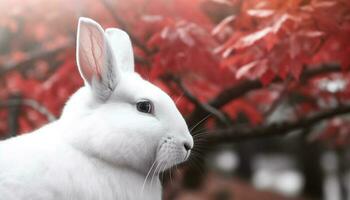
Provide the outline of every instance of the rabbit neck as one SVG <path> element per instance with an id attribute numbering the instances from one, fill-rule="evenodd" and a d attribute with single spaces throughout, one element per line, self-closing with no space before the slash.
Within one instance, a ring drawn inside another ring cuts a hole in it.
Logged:
<path id="1" fill-rule="evenodd" d="M 96 171 L 110 188 L 113 192 L 116 199 L 145 200 L 161 200 L 161 185 L 158 176 L 154 177 L 152 183 L 149 179 L 146 183 L 145 180 L 146 176 L 132 170 L 125 168 L 120 168 L 109 165 L 109 164 L 99 160 L 93 161 L 95 168 L 96 166 Z M 105 190 L 105 187 L 100 189 Z"/>
<path id="2" fill-rule="evenodd" d="M 54 129 L 59 130 L 57 137 L 63 139 L 63 141 L 72 147 L 72 151 L 76 154 L 75 158 L 80 158 L 76 161 L 78 166 L 73 168 L 79 168 L 84 167 L 84 170 L 79 171 L 76 175 L 78 182 L 73 185 L 86 185 L 86 181 L 90 183 L 89 188 L 95 188 L 94 193 L 101 194 L 106 193 L 104 199 L 108 199 L 153 200 L 160 200 L 162 188 L 158 175 L 155 174 L 151 182 L 152 173 L 148 176 L 146 183 L 145 181 L 147 174 L 128 167 L 109 162 L 95 154 L 90 154 L 89 150 L 81 146 L 84 144 L 88 144 L 88 142 L 83 140 L 78 140 L 82 134 L 98 135 L 98 132 L 95 133 L 95 129 L 87 127 L 81 129 L 78 122 L 73 123 L 66 120 L 59 119 L 59 120 L 52 124 L 51 130 Z"/>

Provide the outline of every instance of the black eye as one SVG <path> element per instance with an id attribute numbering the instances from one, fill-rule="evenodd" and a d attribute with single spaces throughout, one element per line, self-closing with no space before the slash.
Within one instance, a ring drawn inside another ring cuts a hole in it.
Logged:
<path id="1" fill-rule="evenodd" d="M 138 102 L 136 105 L 138 111 L 145 113 L 152 113 L 153 109 L 153 106 L 151 102 L 147 100 L 143 100 L 143 101 Z"/>

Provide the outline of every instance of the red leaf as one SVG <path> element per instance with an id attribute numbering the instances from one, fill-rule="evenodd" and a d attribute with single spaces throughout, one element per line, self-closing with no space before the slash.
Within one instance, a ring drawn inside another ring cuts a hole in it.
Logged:
<path id="1" fill-rule="evenodd" d="M 262 9 L 249 9 L 251 10 L 247 10 L 247 14 L 251 16 L 258 17 L 268 17 L 274 14 L 275 12 L 274 10 Z"/>
<path id="2" fill-rule="evenodd" d="M 294 78 L 297 80 L 299 80 L 300 76 L 301 73 L 303 68 L 302 64 L 298 63 L 300 62 L 295 62 L 291 61 L 288 67 L 289 67 L 289 70 Z"/>
<path id="3" fill-rule="evenodd" d="M 272 70 L 268 69 L 262 76 L 260 80 L 261 80 L 262 84 L 265 86 L 272 82 L 274 79 L 276 75 L 275 74 Z"/>
<path id="4" fill-rule="evenodd" d="M 217 25 L 214 28 L 211 33 L 212 35 L 216 35 L 221 32 L 222 32 L 225 27 L 227 27 L 227 25 L 233 21 L 235 21 L 233 20 L 237 17 L 233 15 L 231 15 L 227 17 L 223 20 Z"/>
<path id="5" fill-rule="evenodd" d="M 263 29 L 248 35 L 244 37 L 237 41 L 237 43 L 233 46 L 238 49 L 243 48 L 245 48 L 252 45 L 263 38 L 267 35 L 271 33 L 274 30 L 270 27 L 267 27 Z"/>
<path id="6" fill-rule="evenodd" d="M 244 65 L 238 69 L 237 73 L 236 74 L 236 78 L 239 79 L 243 76 L 252 68 L 256 66 L 259 62 L 260 61 L 254 61 L 249 63 L 245 65 Z"/>

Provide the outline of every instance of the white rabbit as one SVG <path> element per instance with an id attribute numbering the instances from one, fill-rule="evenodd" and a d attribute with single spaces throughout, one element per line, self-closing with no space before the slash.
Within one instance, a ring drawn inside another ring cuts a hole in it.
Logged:
<path id="1" fill-rule="evenodd" d="M 150 178 L 160 172 L 184 161 L 188 158 L 193 145 L 193 141 L 186 124 L 171 98 L 158 88 L 140 77 L 134 70 L 133 52 L 130 40 L 127 34 L 119 29 L 111 28 L 104 31 L 99 24 L 89 18 L 80 18 L 78 27 L 77 44 L 77 62 L 80 73 L 85 82 L 85 86 L 79 89 L 68 101 L 61 116 L 58 120 L 30 133 L 0 142 L 0 200 L 7 200 L 110 200 L 157 200 L 161 199 L 161 186 L 158 178 Z"/>

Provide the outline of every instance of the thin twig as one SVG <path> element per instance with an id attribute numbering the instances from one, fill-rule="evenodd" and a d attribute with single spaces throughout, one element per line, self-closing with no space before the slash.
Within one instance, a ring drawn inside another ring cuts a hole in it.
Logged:
<path id="1" fill-rule="evenodd" d="M 45 107 L 38 102 L 32 99 L 24 99 L 22 102 L 22 104 L 30 107 L 47 117 L 48 121 L 55 121 L 57 119 L 54 114 L 53 114 Z"/>
<path id="2" fill-rule="evenodd" d="M 206 111 L 213 116 L 223 124 L 227 126 L 229 126 L 230 122 L 223 113 L 219 110 L 209 105 L 210 104 L 203 103 L 193 95 L 191 91 L 187 88 L 179 78 L 173 77 L 172 78 L 172 79 L 177 85 L 184 93 L 184 94 L 192 103 Z"/>
<path id="3" fill-rule="evenodd" d="M 140 64 L 144 66 L 150 67 L 151 65 L 150 61 L 142 57 L 135 55 L 134 54 L 135 60 L 135 62 Z"/>
<path id="4" fill-rule="evenodd" d="M 151 52 L 144 43 L 139 40 L 130 30 L 130 28 L 123 18 L 118 15 L 116 11 L 113 10 L 113 6 L 107 1 L 109 0 L 101 0 L 101 1 L 104 6 L 108 11 L 113 18 L 118 24 L 119 26 L 127 32 L 128 32 L 129 36 L 133 43 L 134 44 L 141 49 L 147 54 L 151 54 Z"/>

